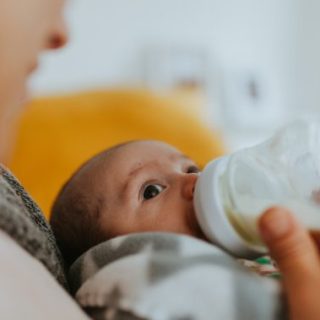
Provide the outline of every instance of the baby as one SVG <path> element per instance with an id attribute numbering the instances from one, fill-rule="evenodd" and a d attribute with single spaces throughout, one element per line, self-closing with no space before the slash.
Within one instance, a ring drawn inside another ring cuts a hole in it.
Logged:
<path id="1" fill-rule="evenodd" d="M 72 262 L 88 249 L 99 243 L 117 236 L 131 233 L 153 231 L 162 231 L 189 235 L 201 239 L 206 239 L 197 222 L 193 205 L 193 193 L 199 170 L 195 162 L 170 145 L 157 141 L 146 141 L 142 140 L 124 143 L 102 152 L 91 159 L 78 169 L 61 190 L 54 203 L 50 222 L 62 252 L 68 264 Z"/>

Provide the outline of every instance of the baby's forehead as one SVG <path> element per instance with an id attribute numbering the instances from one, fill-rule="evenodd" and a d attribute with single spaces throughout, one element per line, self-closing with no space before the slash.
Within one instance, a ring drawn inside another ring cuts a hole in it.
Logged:
<path id="1" fill-rule="evenodd" d="M 165 158 L 178 158 L 185 157 L 181 151 L 170 145 L 163 142 L 157 141 L 136 141 L 117 149 L 113 155 L 117 158 L 121 158 L 123 157 L 128 160 L 132 160 L 141 158 L 142 159 L 148 158 L 151 159 L 156 159 L 160 157 Z"/>
<path id="2" fill-rule="evenodd" d="M 102 166 L 103 171 L 117 177 L 122 176 L 136 168 L 145 167 L 143 166 L 150 165 L 159 166 L 159 164 L 168 164 L 187 160 L 190 161 L 191 159 L 187 157 L 180 151 L 174 147 L 163 142 L 155 141 L 138 141 L 136 142 L 132 142 L 115 149 L 105 157 Z"/>
<path id="3" fill-rule="evenodd" d="M 170 170 L 171 166 L 179 165 L 188 161 L 194 163 L 191 159 L 187 157 L 181 152 L 175 148 L 165 143 L 156 141 L 140 141 L 136 142 L 128 143 L 114 149 L 110 153 L 106 152 L 100 160 L 94 174 L 95 185 L 105 197 L 108 193 L 109 198 L 113 198 L 112 194 L 118 197 L 119 194 L 124 194 L 124 190 L 126 185 L 142 173 L 155 170 L 159 173 L 163 170 Z"/>

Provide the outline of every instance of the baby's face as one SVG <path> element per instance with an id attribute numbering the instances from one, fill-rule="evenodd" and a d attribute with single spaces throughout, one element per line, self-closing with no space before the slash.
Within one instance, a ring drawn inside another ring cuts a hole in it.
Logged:
<path id="1" fill-rule="evenodd" d="M 100 167 L 95 185 L 102 204 L 102 208 L 99 221 L 101 230 L 106 233 L 108 238 L 136 232 L 155 231 L 164 231 L 190 235 L 201 239 L 205 238 L 196 220 L 193 204 L 193 196 L 194 188 L 198 175 L 199 169 L 195 163 L 174 148 L 164 143 L 152 141 L 138 141 L 126 145 L 115 150 Z"/>

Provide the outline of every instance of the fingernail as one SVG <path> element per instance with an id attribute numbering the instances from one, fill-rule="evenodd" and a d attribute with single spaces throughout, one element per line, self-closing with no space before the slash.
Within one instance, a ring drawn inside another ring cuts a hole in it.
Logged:
<path id="1" fill-rule="evenodd" d="M 291 217 L 286 210 L 280 209 L 269 209 L 260 219 L 259 223 L 260 231 L 262 236 L 265 241 L 282 237 L 288 233 L 291 229 L 292 221 Z"/>

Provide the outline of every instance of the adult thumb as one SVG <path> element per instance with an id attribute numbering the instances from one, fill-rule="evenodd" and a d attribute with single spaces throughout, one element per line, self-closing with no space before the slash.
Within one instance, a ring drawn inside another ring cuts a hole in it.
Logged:
<path id="1" fill-rule="evenodd" d="M 307 282 L 311 282 L 315 280 L 320 281 L 320 259 L 315 245 L 307 231 L 288 210 L 276 207 L 267 210 L 258 221 L 260 232 L 265 243 L 268 247 L 271 255 L 277 263 L 286 283 L 285 285 L 289 291 L 291 286 L 296 286 L 295 289 L 305 287 Z"/>
<path id="2" fill-rule="evenodd" d="M 288 272 L 293 276 L 297 273 L 301 276 L 301 272 L 305 272 L 309 273 L 319 262 L 319 258 L 316 247 L 307 231 L 287 209 L 275 207 L 267 210 L 262 216 L 258 222 L 261 235 L 265 243 L 268 247 L 271 255 L 277 262 L 281 271 L 285 273 Z"/>
<path id="3" fill-rule="evenodd" d="M 289 211 L 281 208 L 271 208 L 264 213 L 258 222 L 261 235 L 264 241 L 269 248 L 271 256 L 275 259 L 283 276 L 283 284 L 287 299 L 290 317 L 291 320 L 316 320 L 320 319 L 320 305 L 319 301 L 320 279 L 320 261 L 315 244 L 306 230 Z"/>

